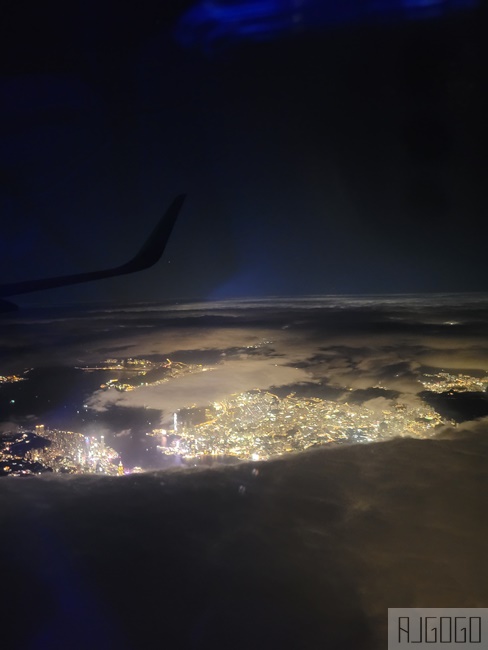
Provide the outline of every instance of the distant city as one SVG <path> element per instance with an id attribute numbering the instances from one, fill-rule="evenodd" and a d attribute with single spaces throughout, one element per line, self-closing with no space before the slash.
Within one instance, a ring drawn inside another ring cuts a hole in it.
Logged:
<path id="1" fill-rule="evenodd" d="M 474 377 L 464 374 L 453 374 L 443 371 L 433 374 L 425 373 L 421 381 L 425 389 L 437 393 L 460 392 L 482 392 L 488 390 L 488 376 L 481 378 Z"/>
<path id="2" fill-rule="evenodd" d="M 385 401 L 388 406 L 376 408 L 360 404 L 309 397 L 300 397 L 293 391 L 281 397 L 270 390 L 254 389 L 232 395 L 203 407 L 190 404 L 175 411 L 167 428 L 153 428 L 145 433 L 153 441 L 156 454 L 186 462 L 217 458 L 240 460 L 264 460 L 325 445 L 368 443 L 399 436 L 426 438 L 434 436 L 440 426 L 455 423 L 443 417 L 429 404 L 411 406 L 396 399 Z M 140 467 L 124 467 L 119 452 L 107 444 L 104 435 L 94 435 L 52 428 L 40 422 L 30 428 L 24 426 L 0 434 L 0 476 L 27 476 L 47 472 L 77 474 L 101 474 L 114 476 L 143 471 Z M 152 386 L 170 382 L 189 374 L 212 371 L 215 367 L 198 364 L 189 364 L 176 360 L 154 361 L 142 358 L 109 359 L 96 365 L 77 368 L 87 372 L 103 370 L 107 373 L 121 373 L 121 377 L 110 377 L 99 386 L 101 390 L 133 391 L 143 386 Z M 437 394 L 487 391 L 488 376 L 481 377 L 440 371 L 436 373 L 423 373 L 419 380 L 426 390 Z M 23 375 L 0 376 L 0 385 L 28 380 L 29 369 Z"/>
<path id="3" fill-rule="evenodd" d="M 171 380 L 185 375 L 213 370 L 213 368 L 204 366 L 200 364 L 187 364 L 180 361 L 172 362 L 169 358 L 162 362 L 156 362 L 146 359 L 137 359 L 129 358 L 124 360 L 112 359 L 106 359 L 100 365 L 92 367 L 85 366 L 76 368 L 89 372 L 99 370 L 113 371 L 129 373 L 134 375 L 134 380 L 130 381 L 122 381 L 116 378 L 109 379 L 100 386 L 101 389 L 109 389 L 113 388 L 120 391 L 131 391 L 138 387 L 152 385 L 154 386 L 169 382 Z M 149 381 L 144 381 L 136 378 L 146 376 L 151 371 L 153 375 L 158 371 L 164 371 L 164 376 L 158 380 L 154 378 Z"/>

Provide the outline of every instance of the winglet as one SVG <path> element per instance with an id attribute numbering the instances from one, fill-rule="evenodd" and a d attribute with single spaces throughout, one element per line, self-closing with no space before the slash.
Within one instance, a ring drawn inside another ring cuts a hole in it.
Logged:
<path id="1" fill-rule="evenodd" d="M 0 285 L 0 296 L 4 297 L 76 284 L 137 272 L 153 266 L 161 257 L 165 249 L 177 218 L 185 199 L 186 195 L 179 195 L 173 201 L 139 252 L 128 262 L 120 266 L 104 270 L 43 279 Z"/>
<path id="2" fill-rule="evenodd" d="M 131 273 L 146 269 L 154 265 L 161 257 L 169 240 L 173 228 L 186 196 L 183 194 L 176 197 L 164 215 L 135 257 L 125 264 L 118 268 L 120 273 Z"/>

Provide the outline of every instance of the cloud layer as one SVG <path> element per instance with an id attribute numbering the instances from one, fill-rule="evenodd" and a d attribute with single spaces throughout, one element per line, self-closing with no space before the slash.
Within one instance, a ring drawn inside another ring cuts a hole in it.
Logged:
<path id="1" fill-rule="evenodd" d="M 0 485 L 0 500 L 4 524 L 0 548 L 11 559 L 3 568 L 3 578 L 10 586 L 3 613 L 10 624 L 4 631 L 5 643 L 12 637 L 16 646 L 29 647 L 47 638 L 51 648 L 61 648 L 69 629 L 79 629 L 69 647 L 102 649 L 111 641 L 121 648 L 160 648 L 162 640 L 170 647 L 185 649 L 227 647 L 240 649 L 280 647 L 288 649 L 325 647 L 335 650 L 385 647 L 387 607 L 480 607 L 488 604 L 485 552 L 487 534 L 488 442 L 486 421 L 436 440 L 399 439 L 382 443 L 321 450 L 266 463 L 142 475 L 119 479 L 89 477 L 24 481 L 4 479 Z M 66 612 L 55 604 L 73 602 Z"/>

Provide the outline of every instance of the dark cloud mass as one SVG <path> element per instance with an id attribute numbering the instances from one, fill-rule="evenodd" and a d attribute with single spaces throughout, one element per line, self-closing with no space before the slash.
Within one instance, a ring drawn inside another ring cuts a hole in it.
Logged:
<path id="1" fill-rule="evenodd" d="M 207 470 L 153 474 L 124 479 L 82 478 L 0 482 L 0 496 L 4 525 L 0 546 L 8 561 L 1 574 L 10 594 L 1 611 L 10 624 L 3 634 L 4 643 L 14 639 L 18 647 L 63 648 L 74 627 L 79 632 L 70 639 L 70 648 L 105 648 L 115 641 L 119 648 L 160 648 L 162 642 L 171 648 L 315 648 L 348 649 L 385 647 L 386 609 L 391 606 L 431 607 L 486 606 L 488 594 L 485 555 L 487 491 L 487 424 L 475 430 L 446 434 L 442 440 L 398 440 L 372 445 L 317 451 L 268 463 Z"/>

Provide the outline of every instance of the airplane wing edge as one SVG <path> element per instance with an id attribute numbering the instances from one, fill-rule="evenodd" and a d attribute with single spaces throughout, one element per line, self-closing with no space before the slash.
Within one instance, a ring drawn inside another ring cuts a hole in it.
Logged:
<path id="1" fill-rule="evenodd" d="M 142 247 L 133 258 L 123 265 L 104 270 L 55 277 L 0 285 L 0 297 L 12 296 L 82 283 L 133 273 L 150 268 L 160 259 L 165 249 L 186 196 L 184 193 L 174 199 Z"/>

